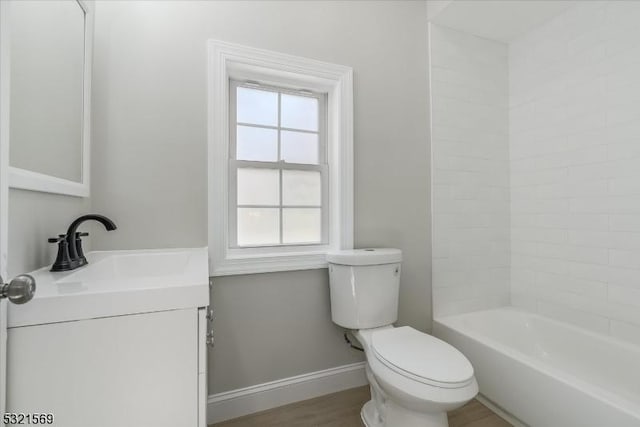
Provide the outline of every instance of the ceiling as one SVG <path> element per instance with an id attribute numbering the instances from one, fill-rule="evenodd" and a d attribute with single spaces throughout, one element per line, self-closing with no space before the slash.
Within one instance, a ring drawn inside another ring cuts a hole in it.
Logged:
<path id="1" fill-rule="evenodd" d="M 448 27 L 479 36 L 508 43 L 561 13 L 579 1 L 546 0 L 439 0 L 434 2 L 428 1 L 428 7 L 429 19 L 433 22 Z"/>

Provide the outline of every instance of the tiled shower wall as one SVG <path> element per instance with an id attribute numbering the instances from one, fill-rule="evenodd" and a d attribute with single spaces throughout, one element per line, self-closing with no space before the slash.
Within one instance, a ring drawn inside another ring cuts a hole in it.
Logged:
<path id="1" fill-rule="evenodd" d="M 509 48 L 509 76 L 511 183 L 511 263 L 512 303 L 604 333 L 640 343 L 640 2 L 581 2 L 556 18 L 511 44 Z"/>
<path id="2" fill-rule="evenodd" d="M 506 45 L 430 24 L 430 48 L 432 112 L 433 252 L 433 308 L 435 317 L 509 304 L 509 169 L 508 140 L 508 51 Z"/>

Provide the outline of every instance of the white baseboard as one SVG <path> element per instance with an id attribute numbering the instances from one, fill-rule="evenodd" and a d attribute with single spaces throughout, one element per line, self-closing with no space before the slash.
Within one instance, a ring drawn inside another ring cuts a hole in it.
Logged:
<path id="1" fill-rule="evenodd" d="M 367 384 L 365 369 L 366 361 L 309 373 L 235 390 L 208 396 L 207 413 L 207 423 L 211 424 L 288 404 L 360 386 Z"/>
<path id="2" fill-rule="evenodd" d="M 477 394 L 476 399 L 486 406 L 499 416 L 509 423 L 515 427 L 529 427 L 523 423 L 515 417 L 498 406 L 484 396 L 485 395 Z"/>

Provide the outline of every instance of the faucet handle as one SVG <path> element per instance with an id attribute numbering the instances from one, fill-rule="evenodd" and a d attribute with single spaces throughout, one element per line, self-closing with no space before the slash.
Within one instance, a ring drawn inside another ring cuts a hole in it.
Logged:
<path id="1" fill-rule="evenodd" d="M 71 270 L 74 266 L 70 258 L 69 251 L 69 246 L 66 235 L 62 234 L 55 238 L 50 238 L 47 240 L 51 243 L 58 243 L 58 252 L 54 263 L 50 271 L 56 272 L 57 271 L 64 271 Z"/>
<path id="2" fill-rule="evenodd" d="M 89 236 L 89 233 L 87 232 L 76 232 L 76 233 L 75 237 L 77 238 Z"/>
<path id="3" fill-rule="evenodd" d="M 51 243 L 58 243 L 66 238 L 66 236 L 65 234 L 61 234 L 57 236 L 59 237 L 49 238 L 48 237 L 48 242 Z"/>

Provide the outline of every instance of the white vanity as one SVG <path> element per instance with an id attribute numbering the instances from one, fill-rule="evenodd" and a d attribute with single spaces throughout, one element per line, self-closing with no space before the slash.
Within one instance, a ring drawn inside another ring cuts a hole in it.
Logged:
<path id="1" fill-rule="evenodd" d="M 45 268 L 32 273 L 37 282 L 37 291 L 32 301 L 22 306 L 9 305 L 8 322 L 7 412 L 52 413 L 57 426 L 84 427 L 206 426 L 207 375 L 206 368 L 209 293 L 207 249 L 177 249 L 168 250 L 94 252 L 87 255 L 89 265 L 69 272 L 51 273 Z"/>

